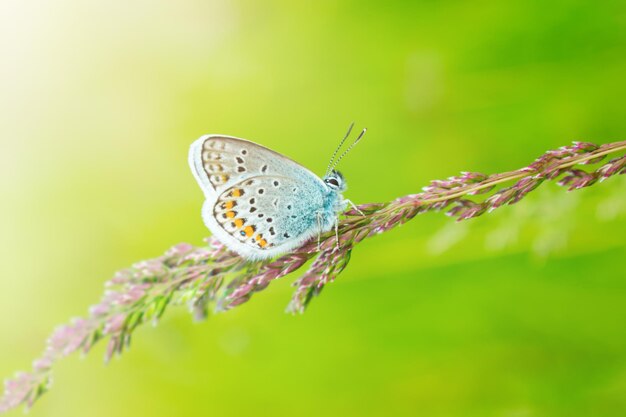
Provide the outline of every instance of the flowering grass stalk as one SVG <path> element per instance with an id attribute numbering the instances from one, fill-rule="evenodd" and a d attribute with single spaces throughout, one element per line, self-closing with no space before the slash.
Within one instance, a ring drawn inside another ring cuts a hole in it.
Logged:
<path id="1" fill-rule="evenodd" d="M 187 305 L 196 320 L 206 319 L 210 308 L 220 312 L 247 302 L 254 293 L 266 288 L 271 282 L 295 271 L 315 257 L 308 269 L 294 284 L 296 290 L 287 308 L 290 313 L 302 313 L 310 301 L 347 266 L 353 247 L 364 239 L 387 231 L 414 218 L 417 214 L 438 210 L 460 221 L 479 216 L 508 204 L 515 204 L 545 181 L 555 180 L 569 190 L 587 187 L 614 175 L 626 173 L 626 156 L 617 156 L 595 169 L 582 169 L 584 165 L 599 164 L 609 154 L 622 153 L 626 148 L 626 140 L 602 145 L 580 142 L 545 153 L 528 166 L 515 171 L 491 175 L 468 172 L 443 180 L 433 181 L 418 194 L 408 195 L 386 203 L 365 204 L 347 212 L 339 224 L 338 239 L 333 231 L 322 236 L 320 245 L 315 238 L 293 252 L 270 261 L 247 261 L 226 249 L 217 239 L 209 238 L 206 245 L 197 247 L 183 243 L 173 247 L 160 257 L 140 262 L 115 274 L 105 285 L 106 290 L 100 302 L 90 308 L 87 318 L 78 318 L 56 329 L 48 340 L 43 356 L 33 362 L 33 370 L 28 373 L 22 372 L 5 382 L 5 390 L 0 402 L 0 413 L 24 404 L 29 408 L 51 385 L 51 366 L 59 359 L 77 351 L 86 353 L 101 340 L 107 340 L 106 361 L 129 346 L 133 329 L 146 322 L 156 323 L 170 304 Z"/>

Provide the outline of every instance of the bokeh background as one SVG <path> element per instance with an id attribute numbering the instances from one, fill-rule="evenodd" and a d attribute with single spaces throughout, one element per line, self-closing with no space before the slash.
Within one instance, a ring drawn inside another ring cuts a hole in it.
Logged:
<path id="1" fill-rule="evenodd" d="M 225 133 L 261 142 L 322 174 L 331 153 L 352 120 L 370 129 L 365 139 L 340 166 L 350 185 L 346 196 L 358 203 L 382 201 L 417 191 L 430 180 L 469 170 L 490 173 L 523 167 L 545 151 L 578 140 L 605 142 L 626 139 L 626 6 L 623 1 L 316 1 L 160 1 L 0 0 L 0 375 L 29 368 L 51 330 L 96 302 L 112 272 L 158 254 L 181 240 L 199 245 L 208 233 L 199 217 L 202 195 L 186 166 L 188 144 L 204 133 Z M 488 416 L 521 417 L 624 416 L 626 412 L 626 278 L 624 265 L 626 221 L 626 178 L 619 177 L 572 194 L 548 183 L 519 204 L 462 224 L 436 213 L 421 216 L 400 228 L 359 245 L 347 270 L 315 300 L 304 316 L 283 315 L 294 277 L 284 278 L 239 308 L 195 325 L 183 307 L 170 309 L 158 327 L 138 329 L 131 350 L 105 367 L 101 345 L 85 358 L 69 357 L 56 366 L 54 388 L 32 409 L 30 416 L 414 416 Z"/>

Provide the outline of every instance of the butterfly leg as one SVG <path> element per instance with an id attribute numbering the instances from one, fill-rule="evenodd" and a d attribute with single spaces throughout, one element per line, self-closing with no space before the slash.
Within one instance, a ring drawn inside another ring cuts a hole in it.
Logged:
<path id="1" fill-rule="evenodd" d="M 353 209 L 357 212 L 362 216 L 365 217 L 365 215 L 352 201 L 348 199 L 344 199 L 344 202 L 348 203 L 352 208 Z"/>
<path id="2" fill-rule="evenodd" d="M 321 217 L 322 217 L 321 213 L 317 213 L 316 216 L 317 223 L 318 227 L 317 249 L 318 253 L 321 249 L 321 235 L 322 225 L 322 221 Z"/>

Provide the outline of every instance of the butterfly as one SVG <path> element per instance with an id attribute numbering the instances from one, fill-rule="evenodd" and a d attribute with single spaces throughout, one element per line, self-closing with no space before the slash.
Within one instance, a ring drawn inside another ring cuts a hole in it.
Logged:
<path id="1" fill-rule="evenodd" d="M 343 175 L 334 169 L 338 163 L 362 138 L 367 129 L 361 132 L 353 143 L 335 160 L 337 154 L 352 130 L 352 123 L 346 134 L 333 154 L 324 176 L 320 178 L 303 166 L 281 154 L 248 140 L 222 135 L 204 135 L 191 144 L 189 154 L 189 164 L 193 174 L 205 196 L 202 213 L 204 223 L 216 238 L 230 249 L 247 259 L 254 260 L 271 258 L 294 250 L 313 237 L 329 231 L 338 226 L 338 216 L 352 203 L 341 195 L 347 188 Z"/>

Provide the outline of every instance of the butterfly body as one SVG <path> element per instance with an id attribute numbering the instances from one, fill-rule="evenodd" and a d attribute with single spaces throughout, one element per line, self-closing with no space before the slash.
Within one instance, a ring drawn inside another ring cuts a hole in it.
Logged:
<path id="1" fill-rule="evenodd" d="M 335 171 L 321 179 L 303 166 L 280 154 L 253 142 L 238 138 L 220 135 L 204 135 L 190 146 L 189 163 L 192 171 L 206 198 L 202 210 L 204 223 L 218 239 L 230 249 L 249 259 L 264 259 L 292 251 L 308 240 L 330 230 L 336 225 L 338 215 L 346 208 L 347 202 L 340 193 L 345 190 L 343 178 Z"/>

